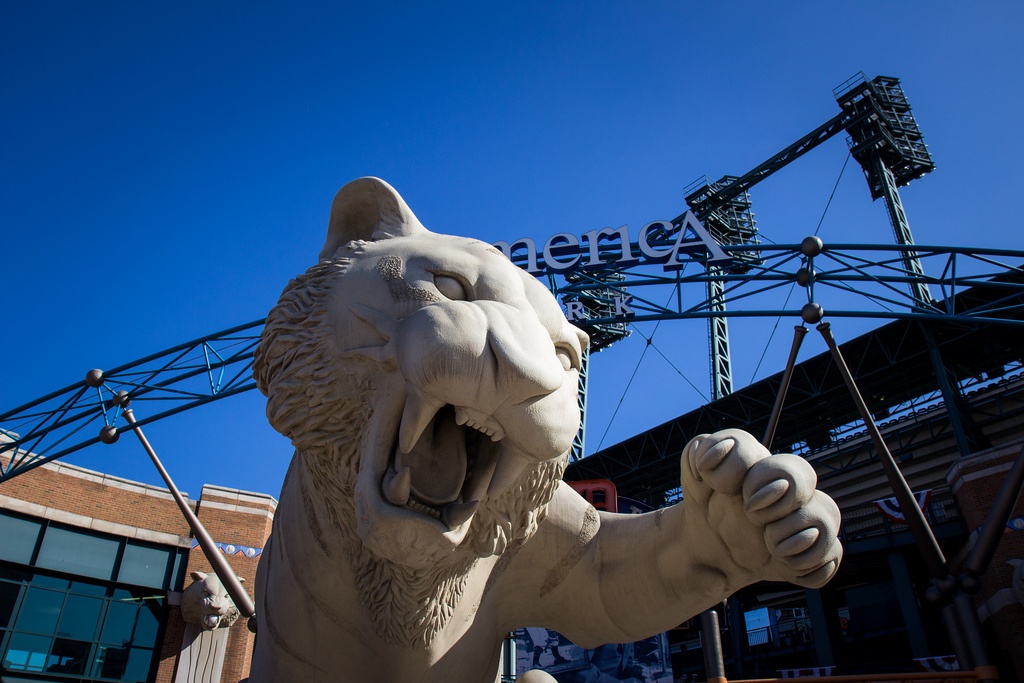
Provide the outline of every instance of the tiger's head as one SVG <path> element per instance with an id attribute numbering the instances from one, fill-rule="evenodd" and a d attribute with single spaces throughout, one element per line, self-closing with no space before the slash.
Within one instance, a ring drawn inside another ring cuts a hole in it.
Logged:
<path id="1" fill-rule="evenodd" d="M 433 233 L 424 228 L 397 192 L 381 179 L 363 177 L 344 186 L 333 201 L 327 239 L 317 265 L 290 283 L 268 319 L 254 369 L 260 389 L 267 395 L 269 420 L 323 476 L 322 488 L 344 516 L 351 513 L 357 538 L 374 556 L 405 566 L 426 566 L 452 555 L 489 556 L 532 536 L 560 479 L 580 420 L 577 392 L 581 358 L 588 343 L 586 334 L 569 324 L 550 292 L 496 249 L 481 241 Z"/>

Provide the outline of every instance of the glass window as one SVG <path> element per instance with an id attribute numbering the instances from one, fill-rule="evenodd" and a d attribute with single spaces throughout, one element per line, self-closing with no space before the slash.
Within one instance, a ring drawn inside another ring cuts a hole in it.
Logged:
<path id="1" fill-rule="evenodd" d="M 27 580 L 28 574 L 22 571 L 14 569 L 0 567 L 0 580 L 19 582 Z"/>
<path id="2" fill-rule="evenodd" d="M 78 575 L 104 579 L 111 579 L 120 544 L 118 540 L 105 538 L 50 526 L 45 533 L 37 561 L 38 566 Z"/>
<path id="3" fill-rule="evenodd" d="M 150 678 L 156 663 L 160 625 L 166 609 L 166 600 L 160 589 L 142 587 L 127 589 L 37 575 L 21 574 L 22 581 L 10 581 L 7 575 L 0 576 L 0 644 L 6 645 L 0 653 L 3 672 L 24 672 L 30 675 L 41 673 L 72 677 L 77 680 L 109 679 L 138 683 L 143 683 Z M 165 575 L 173 558 L 167 552 L 164 556 Z M 3 674 L 4 683 L 10 676 Z"/>
<path id="4" fill-rule="evenodd" d="M 184 584 L 187 564 L 188 562 L 188 550 L 180 548 L 176 552 L 174 563 L 174 567 L 172 571 L 171 583 L 168 589 L 178 591 L 182 590 Z"/>
<path id="5" fill-rule="evenodd" d="M 139 613 L 134 635 L 133 644 L 143 646 L 155 647 L 162 609 L 162 605 L 157 601 L 148 599 L 143 602 Z"/>
<path id="6" fill-rule="evenodd" d="M 124 675 L 128 660 L 128 648 L 99 645 L 97 649 L 96 658 L 92 673 L 93 677 L 107 678 L 121 680 Z"/>
<path id="7" fill-rule="evenodd" d="M 0 545 L 0 559 L 6 560 L 26 565 L 31 563 L 32 555 L 42 526 L 41 522 L 0 514 L 0 538 L 5 539 Z"/>
<path id="8" fill-rule="evenodd" d="M 109 604 L 107 613 L 104 623 L 100 640 L 105 643 L 111 643 L 125 646 L 131 642 L 133 629 L 138 608 L 135 602 L 120 602 L 114 601 Z"/>
<path id="9" fill-rule="evenodd" d="M 33 587 L 29 587 L 25 597 L 15 626 L 16 630 L 47 634 L 53 634 L 55 630 L 65 595 L 64 593 Z"/>
<path id="10" fill-rule="evenodd" d="M 43 671 L 52 638 L 21 633 L 15 633 L 11 635 L 7 651 L 4 658 L 4 665 L 7 669 L 29 671 Z"/>
<path id="11" fill-rule="evenodd" d="M 21 589 L 21 584 L 4 582 L 0 582 L 0 629 L 6 628 L 9 624 L 11 618 Z"/>
<path id="12" fill-rule="evenodd" d="M 41 586 L 49 588 L 53 588 L 62 590 L 66 590 L 69 585 L 69 580 L 41 574 L 37 574 L 32 577 L 31 582 L 34 586 Z"/>
<path id="13" fill-rule="evenodd" d="M 46 671 L 52 673 L 75 674 L 83 674 L 88 660 L 91 643 L 69 639 L 57 638 L 53 644 L 53 648 L 47 660 Z"/>
<path id="14" fill-rule="evenodd" d="M 101 599 L 70 594 L 66 600 L 57 630 L 57 635 L 65 637 L 92 641 L 94 638 L 103 602 Z"/>
<path id="15" fill-rule="evenodd" d="M 146 546 L 129 541 L 126 545 L 117 580 L 123 583 L 161 588 L 165 586 L 168 567 L 172 550 L 165 548 L 158 548 Z"/>
<path id="16" fill-rule="evenodd" d="M 123 678 L 123 680 L 132 682 L 143 683 L 147 681 L 150 669 L 154 651 L 146 648 L 132 648 L 129 655 L 127 664 Z"/>
<path id="17" fill-rule="evenodd" d="M 77 594 L 101 597 L 105 596 L 107 592 L 106 586 L 95 584 L 76 581 L 71 583 L 71 591 Z"/>

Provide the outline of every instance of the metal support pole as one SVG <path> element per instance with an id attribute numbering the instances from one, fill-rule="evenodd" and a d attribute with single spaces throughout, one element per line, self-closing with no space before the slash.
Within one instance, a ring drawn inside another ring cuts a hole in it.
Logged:
<path id="1" fill-rule="evenodd" d="M 916 658 L 926 657 L 930 654 L 918 603 L 914 593 L 912 580 L 909 573 L 903 553 L 899 550 L 890 550 L 888 554 L 888 561 L 900 611 L 911 648 L 912 656 Z"/>
<path id="2" fill-rule="evenodd" d="M 968 666 L 961 666 L 961 669 L 972 668 L 978 673 L 979 683 L 998 680 L 999 676 L 998 671 L 989 658 L 986 645 L 981 633 L 981 626 L 972 597 L 963 591 L 958 591 L 952 598 L 953 610 L 957 616 L 960 633 L 966 647 L 966 653 L 968 662 Z"/>
<path id="3" fill-rule="evenodd" d="M 575 462 L 585 457 L 585 447 L 586 425 L 588 390 L 589 358 L 590 353 L 589 349 L 584 349 L 581 359 L 581 365 L 579 374 L 577 400 L 580 416 L 580 425 L 570 450 L 570 462 Z"/>
<path id="4" fill-rule="evenodd" d="M 797 355 L 808 329 L 802 325 L 794 326 L 794 336 L 789 355 L 781 383 L 765 433 L 761 443 L 770 450 L 782 409 L 791 381 Z"/>
<path id="5" fill-rule="evenodd" d="M 965 626 L 961 623 L 961 618 L 952 602 L 948 602 L 942 606 L 941 611 L 953 649 L 957 656 L 958 664 L 961 671 L 973 669 L 975 665 L 971 658 L 971 653 L 964 635 Z"/>
<path id="6" fill-rule="evenodd" d="M 938 386 L 942 396 L 953 433 L 961 458 L 981 450 L 992 446 L 972 421 L 969 410 L 956 382 L 951 376 L 942 356 L 937 340 L 927 324 L 919 323 L 926 343 L 935 373 Z"/>
<path id="7" fill-rule="evenodd" d="M 731 394 L 733 389 L 731 365 L 730 345 L 727 320 L 724 316 L 725 308 L 725 296 L 724 285 L 721 281 L 712 279 L 707 282 L 708 304 L 709 313 L 719 313 L 708 318 L 710 345 L 710 353 L 712 401 L 716 401 Z M 709 269 L 709 275 L 713 270 Z"/>
<path id="8" fill-rule="evenodd" d="M 831 333 L 829 322 L 823 322 L 816 327 L 825 340 L 875 447 L 884 470 L 920 552 L 933 578 L 944 579 L 949 576 L 945 558 L 910 488 L 898 467 L 881 434 Z"/>
<path id="9" fill-rule="evenodd" d="M 212 538 L 186 502 L 143 433 L 141 427 L 137 426 L 132 409 L 128 407 L 128 400 L 126 396 L 119 396 L 123 410 L 123 416 L 133 430 L 163 479 L 214 571 L 232 599 L 241 614 L 248 619 L 255 615 L 255 606 L 224 557 L 217 548 Z"/>
<path id="10" fill-rule="evenodd" d="M 835 666 L 835 659 L 832 647 L 832 638 L 834 627 L 825 607 L 822 589 L 808 589 L 804 590 L 807 607 L 811 622 L 815 651 L 817 658 L 817 667 Z"/>
<path id="11" fill-rule="evenodd" d="M 841 373 L 876 449 L 891 486 L 914 538 L 919 552 L 933 578 L 934 586 L 933 590 L 944 596 L 952 595 L 952 604 L 943 610 L 950 636 L 962 669 L 974 668 L 981 672 L 980 680 L 986 681 L 998 677 L 995 667 L 991 665 L 981 634 L 980 623 L 970 595 L 960 589 L 957 579 L 950 575 L 942 552 L 921 510 L 886 445 L 866 405 L 831 333 L 829 323 L 823 321 L 817 328 L 825 340 Z"/>
<path id="12" fill-rule="evenodd" d="M 743 645 L 746 640 L 746 635 L 745 631 L 741 626 L 744 622 L 741 603 L 738 595 L 733 595 L 727 601 L 727 606 L 729 610 L 729 619 L 731 639 L 731 660 L 733 667 L 734 673 L 743 671 L 745 666 L 743 655 L 744 650 Z"/>
<path id="13" fill-rule="evenodd" d="M 706 679 L 708 683 L 726 683 L 725 670 L 720 634 L 718 615 L 715 609 L 709 609 L 701 614 L 701 621 L 703 654 L 706 673 Z"/>
<path id="14" fill-rule="evenodd" d="M 914 242 L 907 217 L 903 207 L 894 176 L 881 157 L 876 155 L 873 160 L 876 172 L 881 182 L 886 205 L 897 243 L 901 245 L 912 246 Z M 924 280 L 924 271 L 918 255 L 916 251 L 905 251 L 902 258 L 905 269 L 915 278 L 910 284 L 910 292 L 920 307 L 932 304 L 933 300 L 928 287 Z"/>

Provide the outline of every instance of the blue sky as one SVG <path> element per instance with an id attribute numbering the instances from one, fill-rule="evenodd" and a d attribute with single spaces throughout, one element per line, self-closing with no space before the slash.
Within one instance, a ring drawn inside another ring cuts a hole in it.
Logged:
<path id="1" fill-rule="evenodd" d="M 699 175 L 741 174 L 837 113 L 831 89 L 859 71 L 901 77 L 938 170 L 904 189 L 903 199 L 918 243 L 1022 248 L 1016 205 L 1020 175 L 1024 5 L 1018 2 L 751 2 L 233 3 L 25 2 L 0 3 L 0 223 L 3 227 L 5 328 L 0 340 L 0 409 L 7 409 L 81 378 L 90 367 L 112 367 L 183 341 L 264 316 L 288 279 L 312 264 L 322 243 L 330 201 L 338 187 L 357 176 L 378 175 L 397 187 L 428 228 L 489 240 L 546 236 L 673 217 L 685 209 L 681 189 Z M 251 393 L 164 421 L 146 430 L 182 488 L 196 495 L 203 481 L 276 494 L 291 450 L 265 423 L 261 396 Z M 701 396 L 656 354 L 647 354 L 624 398 L 623 389 L 644 347 L 636 335 L 593 359 L 589 445 L 610 444 L 699 405 Z M 762 234 L 776 242 L 796 241 L 814 231 L 846 157 L 845 141 L 839 136 L 755 188 L 751 197 Z M 821 226 L 824 240 L 887 243 L 891 234 L 883 205 L 872 203 L 859 169 L 851 161 Z M 706 327 L 695 322 L 662 324 L 654 341 L 686 377 L 707 394 Z M 75 464 L 145 481 L 157 481 L 137 444 L 124 440 L 112 448 L 94 447 L 69 458 Z M 749 382 L 775 320 L 732 323 L 735 383 Z M 782 368 L 792 323 L 784 320 L 757 377 Z M 864 327 L 846 322 L 835 333 L 845 339 Z"/>

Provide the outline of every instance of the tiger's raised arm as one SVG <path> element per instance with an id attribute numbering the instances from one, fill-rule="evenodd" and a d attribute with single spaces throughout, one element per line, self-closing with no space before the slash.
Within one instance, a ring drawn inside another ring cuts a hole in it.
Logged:
<path id="1" fill-rule="evenodd" d="M 562 486 L 548 508 L 548 514 L 529 550 L 516 557 L 514 584 L 537 599 L 520 601 L 523 621 L 555 629 L 583 647 L 609 642 L 632 642 L 672 628 L 751 583 L 761 580 L 782 580 L 808 587 L 823 586 L 837 571 L 843 550 L 837 539 L 840 515 L 832 499 L 815 489 L 816 478 L 811 466 L 793 454 L 771 456 L 752 436 L 739 430 L 727 430 L 693 439 L 684 450 L 680 463 L 684 502 L 654 512 L 638 515 L 600 513 L 567 485 Z"/>

